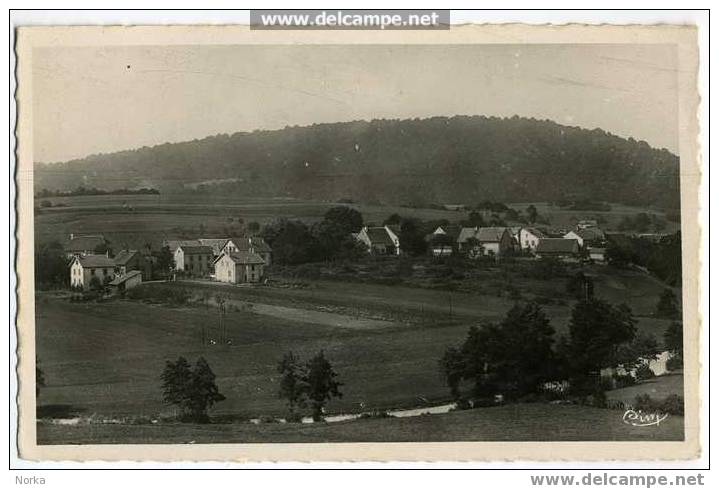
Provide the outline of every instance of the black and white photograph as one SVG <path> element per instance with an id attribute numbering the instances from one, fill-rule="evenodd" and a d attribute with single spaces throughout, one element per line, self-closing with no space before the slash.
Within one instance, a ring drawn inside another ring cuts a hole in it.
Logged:
<path id="1" fill-rule="evenodd" d="M 696 30 L 691 27 L 649 27 L 635 36 L 601 29 L 561 31 L 528 27 L 527 42 L 516 36 L 471 43 L 472 29 L 456 28 L 455 42 L 401 40 L 401 32 L 376 43 L 326 35 L 321 42 L 280 42 L 278 33 L 255 31 L 234 44 L 225 29 L 215 42 L 196 42 L 159 27 L 134 32 L 131 28 L 25 28 L 18 32 L 20 115 L 19 225 L 30 230 L 18 238 L 21 317 L 18 357 L 26 369 L 19 388 L 32 412 L 19 412 L 33 447 L 192 446 L 234 444 L 253 446 L 403 444 L 410 454 L 414 445 L 483 442 L 481 455 L 467 447 L 464 458 L 492 458 L 493 443 L 510 452 L 517 442 L 645 443 L 658 448 L 636 454 L 662 458 L 662 445 L 679 449 L 685 458 L 698 453 L 698 246 L 695 94 Z"/>

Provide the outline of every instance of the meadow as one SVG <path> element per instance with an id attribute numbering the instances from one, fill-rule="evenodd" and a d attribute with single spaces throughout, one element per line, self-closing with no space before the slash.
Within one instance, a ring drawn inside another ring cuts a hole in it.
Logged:
<path id="1" fill-rule="evenodd" d="M 283 416 L 287 410 L 278 395 L 277 361 L 290 350 L 305 358 L 323 349 L 339 374 L 344 396 L 329 403 L 328 414 L 428 405 L 447 401 L 450 396 L 438 369 L 438 360 L 447 347 L 461 343 L 470 325 L 501 319 L 516 301 L 501 288 L 509 282 L 526 298 L 552 298 L 543 306 L 558 334 L 566 334 L 574 299 L 565 290 L 566 276 L 538 280 L 496 267 L 478 271 L 461 291 L 451 291 L 414 279 L 394 285 L 380 284 L 370 271 L 363 279 L 291 277 L 287 270 L 269 269 L 270 285 L 259 287 L 235 287 L 206 282 L 164 283 L 156 286 L 191 288 L 196 303 L 178 308 L 127 300 L 82 303 L 69 301 L 64 293 L 38 292 L 36 300 L 36 353 L 46 380 L 38 401 L 40 417 L 101 415 L 140 417 L 174 413 L 162 400 L 160 376 L 165 363 L 182 355 L 193 361 L 203 355 L 216 373 L 219 389 L 227 398 L 211 411 L 216 419 L 241 421 L 258 416 Z M 38 425 L 39 441 L 50 443 L 179 441 L 392 441 L 533 439 L 641 439 L 648 433 L 621 425 L 617 412 L 576 406 L 521 405 L 400 420 L 366 420 L 322 426 L 250 425 L 246 423 L 200 426 Z M 153 195 L 50 197 L 52 206 L 35 214 L 35 241 L 65 240 L 68 234 L 104 234 L 116 247 L 158 246 L 162 239 L 178 237 L 178 232 L 235 233 L 243 222 L 265 223 L 282 216 L 314 222 L 336 203 L 280 199 L 192 199 Z M 653 334 L 659 341 L 669 322 L 653 315 L 663 284 L 643 272 L 596 266 L 583 270 L 595 279 L 595 295 L 614 303 L 628 302 L 637 317 L 639 330 Z M 466 212 L 358 205 L 366 222 L 379 223 L 393 213 L 425 219 L 446 219 L 455 222 L 465 218 Z M 225 320 L 231 344 L 202 344 L 203 331 L 218 337 L 219 311 L 201 298 L 219 293 L 228 294 L 233 305 Z M 676 440 L 682 425 L 677 417 L 656 436 Z M 640 209 L 613 208 L 609 221 Z M 540 214 L 550 214 L 551 205 L 540 209 Z M 518 409 L 539 410 L 519 414 Z"/>
<path id="2" fill-rule="evenodd" d="M 43 423 L 38 424 L 38 444 L 184 443 L 305 443 L 352 442 L 517 441 L 678 441 L 684 438 L 684 416 L 671 416 L 658 426 L 636 427 L 622 423 L 623 411 L 572 405 L 516 404 L 410 418 L 372 419 L 326 424 L 270 424 L 254 425 L 247 423 L 196 425 L 164 424 L 146 425 L 126 425 L 92 424 L 73 426 L 65 426 Z"/>

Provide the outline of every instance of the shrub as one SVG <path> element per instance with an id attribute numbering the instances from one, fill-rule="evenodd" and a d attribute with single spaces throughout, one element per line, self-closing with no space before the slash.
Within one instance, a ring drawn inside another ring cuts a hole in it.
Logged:
<path id="1" fill-rule="evenodd" d="M 642 394 L 635 397 L 633 408 L 645 412 L 657 412 L 675 415 L 684 415 L 684 401 L 683 397 L 675 394 L 668 396 L 662 400 L 657 400 L 652 398 L 647 394 Z"/>
<path id="2" fill-rule="evenodd" d="M 636 372 L 636 376 L 637 380 L 647 380 L 655 377 L 654 372 L 649 368 L 648 364 L 642 364 L 637 367 Z"/>
<path id="3" fill-rule="evenodd" d="M 682 357 L 678 355 L 673 357 L 668 360 L 666 364 L 666 368 L 670 371 L 681 370 L 683 369 L 683 359 Z"/>

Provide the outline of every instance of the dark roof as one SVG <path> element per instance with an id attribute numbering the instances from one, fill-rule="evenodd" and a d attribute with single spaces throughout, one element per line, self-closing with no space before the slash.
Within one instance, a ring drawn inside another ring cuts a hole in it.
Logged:
<path id="1" fill-rule="evenodd" d="M 139 275 L 141 276 L 141 272 L 136 270 L 128 272 L 124 275 L 115 277 L 109 284 L 110 285 L 118 285 L 128 280 L 129 279 Z"/>
<path id="2" fill-rule="evenodd" d="M 83 268 L 114 268 L 115 264 L 115 261 L 105 255 L 87 255 L 80 257 L 75 258 L 79 261 Z M 70 264 L 74 263 L 74 259 L 72 263 Z"/>
<path id="3" fill-rule="evenodd" d="M 366 233 L 372 245 L 383 245 L 394 246 L 394 242 L 392 240 L 390 235 L 387 230 L 383 227 L 366 227 Z"/>
<path id="4" fill-rule="evenodd" d="M 213 254 L 213 250 L 210 246 L 192 245 L 179 245 L 184 254 L 192 255 L 201 254 Z"/>
<path id="5" fill-rule="evenodd" d="M 242 251 L 237 252 L 233 252 L 226 255 L 236 263 L 243 264 L 263 264 L 265 263 L 264 259 L 257 254 L 252 252 Z"/>
<path id="6" fill-rule="evenodd" d="M 269 246 L 264 240 L 263 238 L 256 236 L 251 237 L 232 238 L 228 239 L 234 243 L 238 250 L 243 251 L 249 251 L 251 248 L 255 253 L 262 252 L 271 252 L 271 248 Z"/>
<path id="7" fill-rule="evenodd" d="M 173 254 L 180 246 L 198 246 L 199 244 L 198 240 L 163 240 L 163 247 L 168 247 Z"/>
<path id="8" fill-rule="evenodd" d="M 117 265 L 124 265 L 128 263 L 133 257 L 140 252 L 137 250 L 121 250 L 114 258 L 114 260 Z"/>
<path id="9" fill-rule="evenodd" d="M 472 238 L 476 239 L 481 243 L 496 242 L 500 242 L 507 229 L 506 227 L 471 227 L 467 228 L 462 228 L 457 239 L 458 242 L 463 243 Z"/>
<path id="10" fill-rule="evenodd" d="M 65 247 L 65 250 L 72 252 L 93 251 L 96 247 L 105 243 L 105 240 L 103 236 L 95 235 L 85 235 L 83 236 L 74 236 Z"/>
<path id="11" fill-rule="evenodd" d="M 538 253 L 578 253 L 579 249 L 578 241 L 574 239 L 552 238 L 545 238 L 539 240 L 536 251 Z"/>
<path id="12" fill-rule="evenodd" d="M 208 246 L 212 248 L 214 254 L 219 254 L 229 239 L 225 238 L 201 238 L 197 240 L 199 245 Z"/>

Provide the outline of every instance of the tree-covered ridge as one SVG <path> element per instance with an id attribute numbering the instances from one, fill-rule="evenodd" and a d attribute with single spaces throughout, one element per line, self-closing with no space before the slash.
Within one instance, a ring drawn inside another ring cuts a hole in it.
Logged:
<path id="1" fill-rule="evenodd" d="M 187 190 L 185 183 L 209 182 L 211 192 L 240 192 L 248 196 L 286 196 L 324 200 L 350 199 L 367 202 L 420 205 L 435 202 L 478 202 L 486 199 L 511 202 L 574 199 L 679 207 L 679 158 L 665 149 L 653 149 L 646 142 L 618 137 L 600 129 L 589 130 L 561 125 L 551 121 L 512 117 L 457 116 L 404 120 L 379 120 L 324 124 L 278 130 L 216 135 L 203 139 L 98 155 L 62 163 L 36 165 L 35 188 L 70 190 L 80 184 L 102 188 L 153 186 L 165 191 Z"/>

